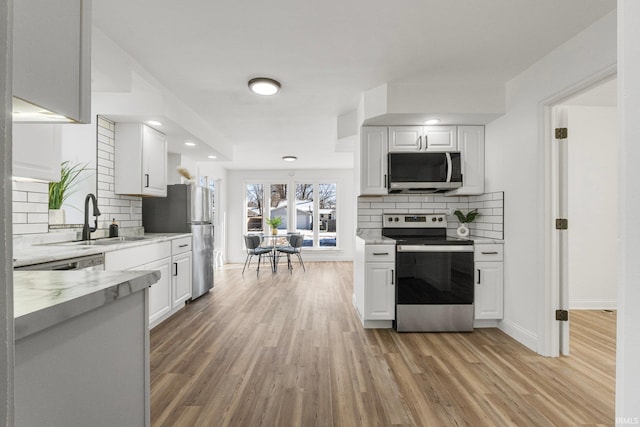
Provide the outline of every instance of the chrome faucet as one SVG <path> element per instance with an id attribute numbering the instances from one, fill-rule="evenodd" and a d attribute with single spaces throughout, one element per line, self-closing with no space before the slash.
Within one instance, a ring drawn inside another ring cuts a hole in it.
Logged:
<path id="1" fill-rule="evenodd" d="M 84 224 L 82 234 L 82 240 L 90 240 L 90 233 L 97 230 L 97 217 L 101 215 L 97 204 L 97 200 L 95 194 L 90 193 L 85 197 L 84 212 Z M 92 199 L 93 216 L 95 217 L 95 223 L 94 227 L 89 227 L 89 214 L 88 216 L 89 202 Z"/>

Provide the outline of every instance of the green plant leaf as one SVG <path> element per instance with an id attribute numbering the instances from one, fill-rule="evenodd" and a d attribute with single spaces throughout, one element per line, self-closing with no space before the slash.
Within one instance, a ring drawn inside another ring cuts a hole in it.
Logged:
<path id="1" fill-rule="evenodd" d="M 458 210 L 454 211 L 454 214 L 458 219 L 460 223 L 472 223 L 479 214 L 477 209 L 475 209 L 470 211 L 465 215 L 462 211 Z"/>
<path id="2" fill-rule="evenodd" d="M 65 161 L 61 163 L 61 179 L 57 182 L 49 182 L 49 209 L 60 209 L 65 200 L 72 194 L 75 192 L 74 188 L 83 178 L 80 177 L 81 173 L 87 170 L 88 163 L 71 165 L 69 161 Z"/>

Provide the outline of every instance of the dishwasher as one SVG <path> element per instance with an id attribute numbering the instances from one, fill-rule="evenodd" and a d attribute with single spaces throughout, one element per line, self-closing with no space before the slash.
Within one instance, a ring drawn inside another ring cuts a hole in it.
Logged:
<path id="1" fill-rule="evenodd" d="M 64 271 L 83 270 L 87 271 L 96 270 L 104 270 L 104 253 L 96 254 L 70 258 L 41 263 L 22 266 L 14 268 L 14 271 Z"/>

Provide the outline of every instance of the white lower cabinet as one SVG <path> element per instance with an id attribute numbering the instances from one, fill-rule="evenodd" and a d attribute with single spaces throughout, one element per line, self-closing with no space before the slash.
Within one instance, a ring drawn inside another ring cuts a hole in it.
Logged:
<path id="1" fill-rule="evenodd" d="M 475 319 L 480 320 L 499 320 L 503 318 L 503 274 L 504 269 L 503 264 L 503 244 L 475 244 L 475 259 Z"/>
<path id="2" fill-rule="evenodd" d="M 105 253 L 105 270 L 156 270 L 161 272 L 161 279 L 149 288 L 149 328 L 154 327 L 184 307 L 185 302 L 191 298 L 192 268 L 192 256 L 191 235 L 166 241 L 117 250 Z"/>
<path id="3" fill-rule="evenodd" d="M 365 318 L 369 320 L 395 320 L 395 283 L 394 272 L 395 264 L 388 262 L 381 263 L 371 262 L 367 262 L 365 269 Z"/>
<path id="4" fill-rule="evenodd" d="M 172 310 L 172 297 L 171 260 L 170 258 L 165 258 L 155 262 L 143 265 L 132 270 L 159 270 L 161 274 L 160 280 L 149 288 L 149 324 L 151 329 L 163 320 Z"/>

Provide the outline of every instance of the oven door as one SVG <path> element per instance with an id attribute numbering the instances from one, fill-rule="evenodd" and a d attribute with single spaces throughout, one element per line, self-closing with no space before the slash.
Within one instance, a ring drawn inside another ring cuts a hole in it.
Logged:
<path id="1" fill-rule="evenodd" d="M 398 245 L 396 256 L 396 331 L 469 331 L 473 329 L 474 307 L 474 261 L 473 246 L 467 245 L 456 246 L 452 245 Z"/>

